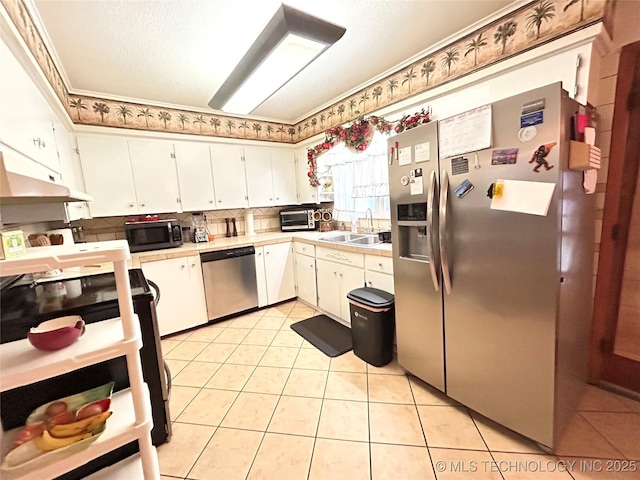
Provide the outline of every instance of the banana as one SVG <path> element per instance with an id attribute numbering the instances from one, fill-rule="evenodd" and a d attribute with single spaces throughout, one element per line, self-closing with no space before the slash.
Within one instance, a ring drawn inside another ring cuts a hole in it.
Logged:
<path id="1" fill-rule="evenodd" d="M 62 438 L 57 438 L 53 437 L 45 430 L 41 436 L 35 438 L 34 441 L 37 448 L 46 452 L 65 447 L 92 436 L 91 432 L 88 432 L 73 436 Z"/>
<path id="2" fill-rule="evenodd" d="M 108 411 L 88 417 L 82 420 L 67 424 L 54 425 L 48 429 L 48 430 L 52 437 L 61 438 L 72 437 L 87 432 L 91 432 L 95 427 L 104 422 L 111 416 L 112 412 Z"/>

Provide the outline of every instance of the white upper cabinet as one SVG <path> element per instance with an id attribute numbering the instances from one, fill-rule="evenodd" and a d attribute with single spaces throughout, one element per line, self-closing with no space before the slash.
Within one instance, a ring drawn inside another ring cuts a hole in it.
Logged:
<path id="1" fill-rule="evenodd" d="M 244 151 L 248 199 L 250 207 L 272 206 L 292 204 L 297 203 L 295 161 L 293 151 L 285 149 L 254 147 L 245 147 Z"/>
<path id="2" fill-rule="evenodd" d="M 38 89 L 5 44 L 0 40 L 0 63 L 1 67 L 0 82 L 0 141 L 33 160 L 37 161 L 56 173 L 60 171 L 49 105 Z"/>
<path id="3" fill-rule="evenodd" d="M 303 204 L 306 203 L 318 203 L 318 189 L 315 187 L 311 187 L 309 183 L 307 156 L 307 148 L 299 148 L 295 151 L 296 161 L 296 170 L 298 189 L 298 194 L 297 203 Z"/>
<path id="4" fill-rule="evenodd" d="M 273 182 L 274 204 L 278 206 L 293 204 L 297 203 L 296 174 L 295 158 L 293 150 L 276 148 L 278 149 L 271 149 L 271 159 L 273 178 Z"/>
<path id="5" fill-rule="evenodd" d="M 179 191 L 172 143 L 160 140 L 128 140 L 129 152 L 130 156 L 138 207 L 138 213 L 145 214 L 173 212 L 180 211 L 179 196 Z"/>
<path id="6" fill-rule="evenodd" d="M 176 142 L 174 147 L 180 194 L 180 199 L 183 211 L 201 211 L 216 209 L 212 169 L 209 145 L 203 143 L 187 142 Z"/>
<path id="7" fill-rule="evenodd" d="M 94 201 L 88 206 L 93 217 L 108 216 L 129 215 L 138 213 L 136 195 L 127 142 L 125 138 L 119 137 L 93 136 L 78 136 L 77 141 L 87 193 L 93 196 Z"/>
<path id="8" fill-rule="evenodd" d="M 55 114 L 53 118 L 54 136 L 60 164 L 60 173 L 64 184 L 76 191 L 85 192 L 85 188 L 80 160 L 73 135 L 67 130 L 64 124 Z M 66 204 L 67 222 L 89 217 L 89 212 L 87 202 L 70 202 Z"/>
<path id="9" fill-rule="evenodd" d="M 213 171 L 213 178 L 217 209 L 245 208 L 248 206 L 244 163 L 242 160 L 242 148 L 235 145 L 228 145 L 217 144 L 210 145 L 211 163 Z"/>
<path id="10" fill-rule="evenodd" d="M 272 172 L 270 151 L 268 148 L 252 147 L 245 147 L 244 152 L 247 189 L 249 207 L 253 207 L 270 206 L 274 205 L 273 178 Z"/>
<path id="11" fill-rule="evenodd" d="M 89 205 L 92 216 L 109 216 L 173 212 L 180 211 L 178 184 L 172 143 L 159 140 L 129 140 L 119 137 L 78 136 L 77 140 L 87 193 L 93 196 L 95 200 Z"/>

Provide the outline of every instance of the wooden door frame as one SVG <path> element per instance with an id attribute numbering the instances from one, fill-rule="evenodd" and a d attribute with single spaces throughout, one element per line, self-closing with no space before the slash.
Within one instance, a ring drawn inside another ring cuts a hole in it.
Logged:
<path id="1" fill-rule="evenodd" d="M 590 378 L 591 383 L 603 381 L 615 384 L 640 393 L 640 363 L 613 353 L 617 323 L 623 274 L 634 194 L 637 184 L 640 149 L 640 116 L 637 112 L 640 107 L 640 84 L 635 73 L 639 68 L 640 42 L 623 47 L 620 56 L 612 129 L 612 133 L 600 248 L 592 324 Z M 632 115 L 631 110 L 636 110 Z"/>

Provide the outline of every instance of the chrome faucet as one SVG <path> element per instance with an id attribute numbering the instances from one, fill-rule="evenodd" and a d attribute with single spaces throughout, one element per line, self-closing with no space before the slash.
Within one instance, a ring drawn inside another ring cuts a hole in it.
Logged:
<path id="1" fill-rule="evenodd" d="M 369 221 L 369 225 L 365 230 L 366 232 L 371 233 L 372 233 L 374 229 L 373 225 L 372 210 L 369 208 L 367 208 L 365 215 L 365 220 L 367 219 L 367 215 L 368 215 Z"/>

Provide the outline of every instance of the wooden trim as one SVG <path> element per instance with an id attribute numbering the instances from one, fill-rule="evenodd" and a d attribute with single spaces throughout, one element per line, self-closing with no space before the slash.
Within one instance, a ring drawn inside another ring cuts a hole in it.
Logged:
<path id="1" fill-rule="evenodd" d="M 640 391 L 638 380 L 640 373 L 640 363 L 613 354 L 622 280 L 633 199 L 638 173 L 638 151 L 640 151 L 640 138 L 636 132 L 640 131 L 640 114 L 637 103 L 629 101 L 637 97 L 640 84 L 638 79 L 640 48 L 640 41 L 623 48 L 621 52 L 616 91 L 611 144 L 605 201 L 592 326 L 591 348 L 590 379 L 593 383 L 604 380 L 622 385 L 620 377 L 627 377 L 635 386 L 634 390 Z"/>
<path id="2" fill-rule="evenodd" d="M 613 354 L 608 356 L 603 364 L 601 379 L 614 384 L 636 392 L 640 392 L 640 369 L 637 362 L 628 358 Z"/>

